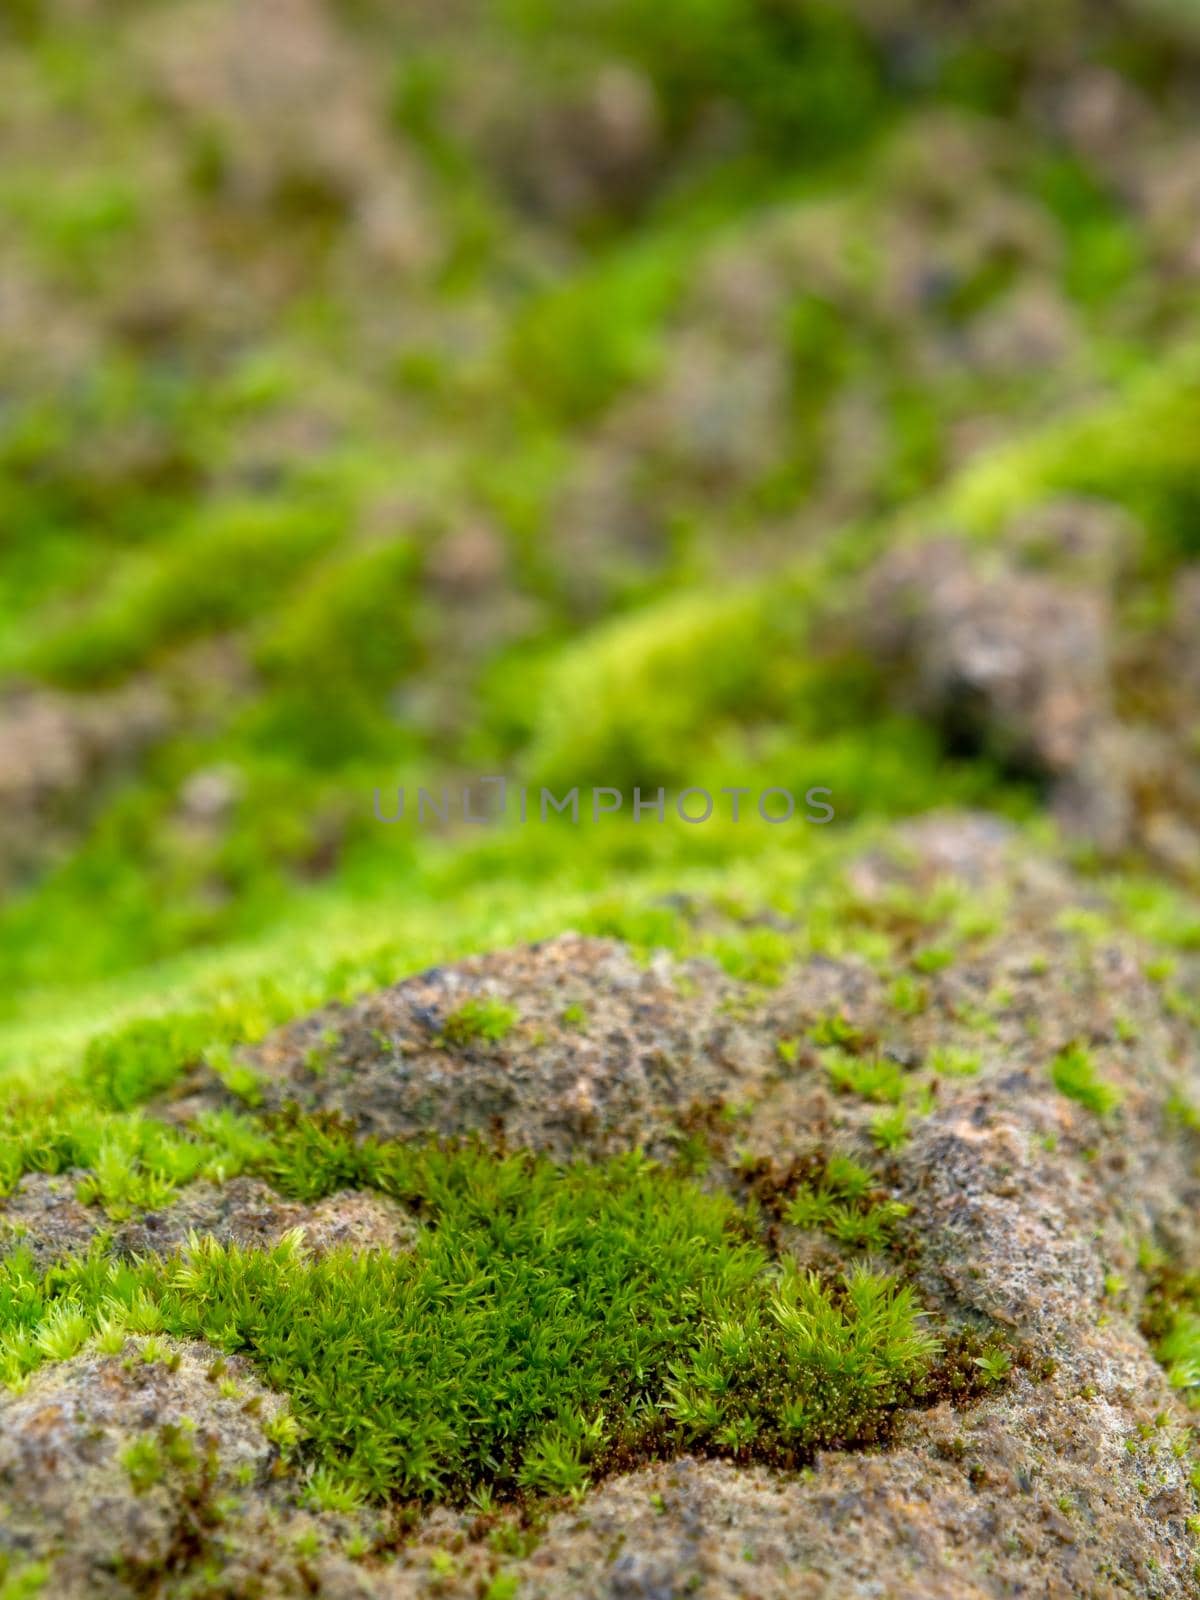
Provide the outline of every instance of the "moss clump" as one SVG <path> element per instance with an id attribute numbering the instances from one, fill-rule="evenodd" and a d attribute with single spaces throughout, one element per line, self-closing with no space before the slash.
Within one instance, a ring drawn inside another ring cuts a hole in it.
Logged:
<path id="1" fill-rule="evenodd" d="M 44 1592 L 50 1576 L 49 1564 L 44 1562 L 17 1564 L 4 1552 L 0 1552 L 0 1600 L 33 1600 Z"/>
<path id="2" fill-rule="evenodd" d="M 1051 1074 L 1055 1087 L 1062 1093 L 1099 1117 L 1106 1117 L 1119 1105 L 1123 1097 L 1122 1090 L 1100 1078 L 1090 1051 L 1079 1043 L 1072 1043 L 1059 1052 L 1051 1066 Z"/>
<path id="3" fill-rule="evenodd" d="M 322 1133 L 326 1154 L 340 1148 L 343 1169 L 321 1168 L 323 1182 L 341 1182 L 353 1167 L 421 1211 L 428 1223 L 411 1255 L 339 1253 L 310 1262 L 294 1236 L 270 1252 L 244 1251 L 197 1239 L 182 1258 L 152 1263 L 114 1263 L 99 1249 L 38 1279 L 19 1250 L 0 1270 L 0 1362 L 10 1383 L 54 1356 L 73 1353 L 92 1332 L 128 1331 L 203 1338 L 252 1358 L 272 1385 L 287 1391 L 315 1464 L 358 1493 L 460 1500 L 485 1487 L 502 1494 L 572 1491 L 617 1461 L 693 1448 L 795 1464 L 819 1446 L 870 1441 L 885 1433 L 890 1412 L 922 1384 L 938 1347 L 909 1291 L 881 1274 L 862 1272 L 835 1281 L 774 1264 L 754 1237 L 753 1213 L 635 1155 L 602 1166 L 561 1168 L 527 1155 L 501 1157 L 477 1147 L 354 1146 L 340 1129 Z M 841 1162 L 831 1168 L 847 1217 L 866 1215 L 858 1169 Z M 294 1140 L 289 1171 L 303 1172 L 312 1141 Z"/>
<path id="4" fill-rule="evenodd" d="M 446 1043 L 460 1047 L 479 1042 L 498 1043 L 506 1037 L 518 1021 L 518 1012 L 512 1005 L 492 997 L 467 1000 L 446 1018 L 441 1031 L 441 1038 Z"/>
<path id="5" fill-rule="evenodd" d="M 979 1053 L 952 1046 L 939 1046 L 930 1053 L 929 1065 L 937 1075 L 952 1077 L 972 1077 L 978 1074 L 981 1069 L 981 1059 Z"/>
<path id="6" fill-rule="evenodd" d="M 854 1057 L 840 1051 L 828 1051 L 825 1058 L 825 1066 L 831 1082 L 838 1091 L 853 1094 L 876 1103 L 897 1105 L 904 1098 L 907 1082 L 903 1069 L 896 1063 L 882 1056 Z"/>
<path id="7" fill-rule="evenodd" d="M 1152 1248 L 1143 1253 L 1148 1256 L 1149 1289 L 1142 1308 L 1141 1329 L 1153 1345 L 1158 1359 L 1164 1364 L 1171 1386 L 1184 1392 L 1191 1405 L 1200 1407 L 1200 1274 L 1183 1272 Z M 1200 1488 L 1200 1469 L 1198 1465 L 1196 1485 Z"/>
<path id="8" fill-rule="evenodd" d="M 202 1178 L 220 1182 L 266 1160 L 271 1145 L 260 1127 L 244 1117 L 226 1112 L 204 1113 L 187 1133 L 139 1113 L 110 1113 L 85 1100 L 64 1098 L 60 1105 L 40 1100 L 9 1101 L 5 1106 L 4 1128 L 0 1135 L 0 1195 L 10 1191 L 26 1171 L 56 1173 L 84 1169 L 76 1190 L 83 1204 L 98 1203 L 112 1219 L 126 1218 L 136 1209 L 167 1204 L 177 1186 Z"/>
<path id="9" fill-rule="evenodd" d="M 1200 414 L 1200 355 L 1192 342 L 1170 361 L 1139 372 L 1114 401 L 1053 425 L 1029 441 L 998 453 L 967 474 L 952 494 L 952 510 L 969 527 L 991 532 L 1014 512 L 1044 496 L 1065 491 L 1089 494 L 1119 502 L 1144 519 L 1148 532 L 1139 552 L 1141 566 L 1149 572 L 1173 569 L 1180 561 L 1195 557 L 1200 536 L 1193 462 L 1195 437 Z"/>
<path id="10" fill-rule="evenodd" d="M 832 1156 L 819 1178 L 801 1186 L 785 1213 L 786 1220 L 794 1226 L 824 1231 L 841 1243 L 854 1247 L 880 1249 L 888 1244 L 894 1223 L 908 1215 L 909 1208 L 901 1203 L 883 1198 L 871 1173 L 859 1163 L 846 1156 Z"/>
<path id="11" fill-rule="evenodd" d="M 153 555 L 122 569 L 118 580 L 81 618 L 48 635 L 34 647 L 28 665 L 37 673 L 69 685 L 88 685 L 120 677 L 144 663 L 155 652 L 192 637 L 253 618 L 269 606 L 305 566 L 335 541 L 341 530 L 341 513 L 315 502 L 264 506 L 249 501 L 207 509 Z"/>

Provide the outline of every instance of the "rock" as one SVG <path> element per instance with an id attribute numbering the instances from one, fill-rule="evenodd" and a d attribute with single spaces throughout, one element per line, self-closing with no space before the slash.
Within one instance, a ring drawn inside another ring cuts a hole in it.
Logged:
<path id="1" fill-rule="evenodd" d="M 270 1249 L 292 1230 L 302 1229 L 307 1249 L 316 1256 L 335 1248 L 403 1250 L 412 1246 L 418 1227 L 401 1207 L 384 1195 L 342 1190 L 312 1205 L 284 1200 L 258 1178 L 236 1177 L 220 1185 L 202 1181 L 183 1187 L 168 1204 L 113 1225 L 99 1206 L 82 1206 L 74 1196 L 80 1172 L 55 1175 L 26 1173 L 13 1194 L 0 1202 L 0 1234 L 27 1246 L 39 1271 L 69 1253 L 81 1253 L 102 1229 L 111 1233 L 111 1248 L 118 1255 L 165 1255 L 183 1247 L 193 1232 L 246 1248 Z"/>
<path id="2" fill-rule="evenodd" d="M 192 5 L 177 17 L 158 18 L 142 35 L 140 52 L 155 93 L 190 123 L 212 154 L 214 186 L 225 203 L 248 214 L 335 215 L 351 230 L 355 246 L 365 260 L 393 272 L 412 273 L 429 264 L 438 248 L 437 232 L 416 163 L 396 138 L 389 137 L 379 87 L 369 61 L 317 0 L 254 0 L 230 12 Z"/>
<path id="3" fill-rule="evenodd" d="M 190 774 L 181 787 L 179 798 L 179 812 L 182 820 L 200 828 L 207 828 L 221 823 L 226 820 L 237 800 L 241 789 L 240 775 L 235 768 L 227 767 L 203 768 Z"/>
<path id="4" fill-rule="evenodd" d="M 103 1225 L 103 1216 L 97 1209 L 81 1204 L 75 1196 L 81 1172 L 54 1174 L 30 1172 L 21 1178 L 13 1192 L 0 1201 L 0 1255 L 5 1255 L 14 1244 L 22 1244 L 30 1251 L 36 1270 L 41 1271 L 64 1255 L 82 1253 Z"/>
<path id="5" fill-rule="evenodd" d="M 63 1600 L 154 1591 L 205 1556 L 220 1553 L 227 1539 L 216 1504 L 227 1497 L 235 1528 L 250 1502 L 261 1534 L 261 1513 L 272 1500 L 271 1473 L 279 1454 L 263 1426 L 286 1409 L 286 1401 L 264 1389 L 244 1363 L 223 1358 L 224 1390 L 215 1373 L 218 1352 L 203 1344 L 177 1344 L 153 1357 L 141 1341 L 131 1338 L 121 1356 L 82 1355 L 37 1373 L 22 1394 L 0 1394 L 0 1549 L 11 1558 L 54 1556 L 53 1594 Z M 162 1456 L 140 1479 L 132 1449 L 140 1444 L 147 1456 Z"/>
<path id="6" fill-rule="evenodd" d="M 883 665 L 896 676 L 894 694 L 937 725 L 951 750 L 992 753 L 1012 769 L 1056 780 L 1075 769 L 1111 711 L 1107 647 L 1109 619 L 1102 595 L 996 563 L 990 570 L 958 541 L 941 538 L 902 548 L 884 558 L 869 585 L 867 642 Z"/>
<path id="7" fill-rule="evenodd" d="M 1111 503 L 1082 496 L 1062 495 L 1043 500 L 1018 514 L 1005 529 L 1004 541 L 1023 564 L 1050 572 L 1058 578 L 1072 580 L 1110 595 L 1143 534 L 1127 513 Z"/>
<path id="8" fill-rule="evenodd" d="M 663 1154 L 682 1113 L 694 1102 L 736 1092 L 770 1067 L 770 1048 L 714 1004 L 733 987 L 705 962 L 696 970 L 713 1004 L 698 1008 L 681 997 L 671 968 L 642 968 L 616 942 L 567 934 L 543 943 L 469 960 L 413 978 L 345 1008 L 332 1008 L 277 1034 L 246 1057 L 259 1076 L 265 1107 L 278 1109 L 287 1102 L 350 1117 L 365 1132 L 386 1138 L 477 1133 L 564 1159 L 577 1154 L 599 1156 L 640 1145 Z M 501 1040 L 449 1041 L 442 1031 L 461 1007 L 482 1000 L 513 1006 L 517 1018 Z M 173 1114 L 191 1117 L 202 1104 L 224 1104 L 224 1090 L 210 1084 L 180 1100 Z"/>
<path id="9" fill-rule="evenodd" d="M 592 72 L 580 82 L 540 101 L 521 96 L 513 83 L 497 84 L 494 102 L 463 109 L 462 116 L 474 140 L 483 145 L 501 181 L 523 208 L 560 225 L 575 226 L 607 213 L 629 214 L 647 197 L 663 163 L 665 151 L 661 118 L 653 84 L 632 66 L 612 60 Z"/>

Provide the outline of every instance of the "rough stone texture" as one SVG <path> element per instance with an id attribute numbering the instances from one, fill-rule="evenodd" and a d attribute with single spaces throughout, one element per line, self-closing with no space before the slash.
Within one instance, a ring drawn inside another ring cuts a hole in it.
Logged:
<path id="1" fill-rule="evenodd" d="M 84 1206 L 74 1197 L 79 1172 L 55 1175 L 32 1173 L 24 1175 L 13 1194 L 0 1202 L 0 1248 L 7 1236 L 19 1238 L 29 1249 L 39 1270 L 68 1253 L 80 1251 L 102 1230 L 110 1231 L 115 1253 L 133 1255 L 167 1254 L 183 1246 L 192 1231 L 247 1248 L 269 1249 L 291 1230 L 302 1229 L 308 1250 L 317 1255 L 338 1247 L 399 1250 L 409 1247 L 418 1233 L 415 1222 L 387 1195 L 343 1190 L 310 1205 L 284 1200 L 260 1180 L 239 1176 L 222 1185 L 200 1182 L 184 1187 L 169 1205 L 118 1223 L 109 1222 L 98 1205 Z"/>
<path id="2" fill-rule="evenodd" d="M 1120 611 L 1122 585 L 1139 533 L 1120 511 L 1080 498 L 1062 496 L 1024 511 L 1005 532 L 1002 551 L 949 538 L 932 538 L 890 551 L 870 575 L 856 626 L 863 643 L 887 674 L 888 693 L 897 704 L 932 721 L 952 755 L 986 753 L 1011 772 L 1043 783 L 1058 823 L 1110 856 L 1137 847 L 1160 869 L 1186 881 L 1200 881 L 1200 770 L 1195 739 L 1196 645 L 1194 579 L 1184 570 L 1169 625 L 1158 630 L 1135 627 Z"/>
<path id="3" fill-rule="evenodd" d="M 634 211 L 652 188 L 665 159 L 662 119 L 652 84 L 632 67 L 612 61 L 579 84 L 561 88 L 555 100 L 534 109 L 514 97 L 514 84 L 503 75 L 472 105 L 463 105 L 459 114 L 470 137 L 481 144 L 497 177 L 522 209 L 562 225 L 577 225 L 600 213 Z"/>
<path id="4" fill-rule="evenodd" d="M 825 1452 L 801 1475 L 691 1457 L 618 1476 L 551 1510 L 517 1555 L 489 1538 L 490 1519 L 438 1509 L 408 1530 L 303 1509 L 304 1460 L 277 1470 L 257 1424 L 204 1380 L 204 1356 L 185 1349 L 178 1369 L 87 1355 L 40 1373 L 0 1416 L 0 1485 L 10 1505 L 0 1540 L 20 1557 L 57 1556 L 54 1594 L 133 1594 L 122 1552 L 181 1564 L 171 1592 L 185 1593 L 201 1551 L 229 1593 L 312 1593 L 398 1600 L 445 1594 L 471 1600 L 508 1572 L 522 1598 L 789 1600 L 988 1600 L 1195 1596 L 1200 1583 L 1189 1457 L 1196 1452 L 1195 1415 L 1169 1383 L 1138 1323 L 1148 1283 L 1138 1246 L 1149 1240 L 1178 1261 L 1200 1257 L 1200 1136 L 1165 1111 L 1172 1093 L 1200 1104 L 1200 1051 L 1187 997 L 1197 992 L 1196 957 L 1182 954 L 1170 985 L 1147 973 L 1150 951 L 1121 926 L 1104 897 L 995 818 L 934 815 L 891 833 L 847 867 L 840 923 L 887 936 L 890 961 L 849 953 L 802 958 L 765 992 L 737 984 L 704 962 L 639 964 L 616 942 L 571 936 L 463 962 L 286 1028 L 252 1053 L 268 1108 L 291 1098 L 341 1112 L 377 1136 L 478 1133 L 565 1156 L 596 1156 L 640 1141 L 662 1155 L 708 1105 L 714 1158 L 704 1181 L 757 1192 L 768 1214 L 794 1160 L 837 1148 L 874 1161 L 889 1192 L 912 1208 L 888 1257 L 948 1332 L 1002 1330 L 1019 1357 L 1010 1378 L 978 1399 L 902 1412 L 889 1447 L 873 1453 Z M 281 1202 L 255 1180 L 186 1189 L 174 1208 L 121 1225 L 117 1247 L 140 1250 L 180 1242 L 189 1226 L 263 1244 L 300 1220 L 327 1239 L 397 1248 L 409 1240 L 407 1220 L 371 1197 L 342 1194 L 312 1209 Z M 139 1496 L 112 1464 L 131 1436 L 187 1416 L 252 1476 L 227 1524 L 189 1533 L 196 1495 L 185 1477 Z M 904 1146 L 884 1156 L 869 1141 L 877 1105 L 836 1090 L 809 1030 L 832 1012 L 926 1089 Z M 931 937 L 925 915 L 951 881 L 974 921 L 959 933 L 950 965 L 922 973 L 920 1002 L 897 1008 L 891 979 Z M 1103 1120 L 1057 1091 L 1048 1072 L 1056 1051 L 1071 1041 L 1087 1045 L 1101 1076 L 1124 1092 L 1120 1108 Z M 8 1210 L 67 1242 L 92 1220 L 60 1180 L 25 1179 Z M 504 998 L 520 1020 L 496 1043 L 440 1044 L 445 1023 L 467 997 Z M 834 1254 L 825 1240 L 778 1225 L 773 1246 L 807 1261 Z M 200 1078 L 161 1111 L 183 1121 L 224 1092 Z M 932 1052 L 947 1045 L 979 1055 L 976 1076 L 935 1075 Z M 349 1534 L 365 1540 L 366 1558 L 347 1560 Z M 689 906 L 698 927 L 715 911 Z"/>
<path id="5" fill-rule="evenodd" d="M 400 144 L 382 137 L 377 88 L 366 63 L 315 0 L 255 0 L 228 13 L 201 6 L 186 7 L 181 20 L 161 19 L 157 30 L 148 30 L 144 52 L 155 87 L 184 117 L 225 134 L 229 153 L 222 176 L 223 199 L 236 210 L 285 206 L 291 200 L 334 211 L 352 227 L 356 245 L 380 267 L 403 271 L 428 261 L 436 242 L 414 163 Z M 267 37 L 276 43 L 271 51 L 257 47 Z M 320 117 L 309 114 L 319 104 Z"/>
<path id="6" fill-rule="evenodd" d="M 283 1399 L 264 1390 L 244 1363 L 226 1360 L 223 1375 L 237 1387 L 225 1394 L 211 1372 L 218 1353 L 205 1345 L 178 1345 L 169 1361 L 143 1359 L 143 1341 L 129 1340 L 122 1356 L 85 1356 L 39 1371 L 22 1394 L 0 1397 L 0 1549 L 16 1560 L 32 1554 L 56 1557 L 52 1594 L 65 1597 L 159 1591 L 171 1572 L 185 1568 L 214 1536 L 203 1509 L 218 1497 L 239 1494 L 264 1500 L 279 1453 L 263 1431 L 264 1422 L 286 1408 Z M 215 1451 L 211 1470 L 185 1467 L 137 1493 L 121 1457 L 133 1442 L 186 1426 L 198 1461 Z"/>
<path id="7" fill-rule="evenodd" d="M 246 1058 L 261 1077 L 264 1106 L 274 1110 L 293 1099 L 306 1109 L 331 1110 L 352 1118 L 364 1132 L 383 1137 L 449 1136 L 478 1132 L 564 1158 L 577 1153 L 597 1156 L 642 1145 L 661 1154 L 669 1150 L 668 1136 L 693 1100 L 718 1098 L 767 1072 L 772 1048 L 718 1003 L 737 989 L 705 962 L 679 972 L 663 959 L 645 969 L 617 942 L 568 934 L 533 946 L 467 960 L 452 968 L 434 969 L 349 1006 L 334 1007 L 283 1030 Z M 503 1041 L 452 1045 L 441 1040 L 446 1021 L 468 1001 L 490 997 L 515 1006 L 519 1018 Z M 168 1108 L 176 1118 L 190 1117 L 223 1094 L 219 1086 L 206 1082 Z M 705 1005 L 685 998 L 674 981 L 681 976 L 704 984 Z M 581 1024 L 566 1019 L 573 1005 L 584 1009 Z"/>

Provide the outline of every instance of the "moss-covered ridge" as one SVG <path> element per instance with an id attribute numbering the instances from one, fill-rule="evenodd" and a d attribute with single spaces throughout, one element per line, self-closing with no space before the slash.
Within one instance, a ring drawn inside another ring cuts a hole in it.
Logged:
<path id="1" fill-rule="evenodd" d="M 805 4 L 785 21 L 752 0 L 644 16 L 624 3 L 589 6 L 552 26 L 543 7 L 478 5 L 429 29 L 375 6 L 304 6 L 289 26 L 307 45 L 249 106 L 227 64 L 250 56 L 238 16 L 201 5 L 198 32 L 144 4 L 76 26 L 52 4 L 26 6 L 4 36 L 3 83 L 39 137 L 8 141 L 2 217 L 29 293 L 74 332 L 53 364 L 6 323 L 19 383 L 0 435 L 0 493 L 12 528 L 1 565 L 0 664 L 35 780 L 17 804 L 20 845 L 0 873 L 18 892 L 0 916 L 1 1003 L 51 1021 L 110 1002 L 63 992 L 58 929 L 74 923 L 73 982 L 129 979 L 152 962 L 225 948 L 242 971 L 287 922 L 363 918 L 362 885 L 396 884 L 384 915 L 424 904 L 431 924 L 470 920 L 462 884 L 501 874 L 486 852 L 426 882 L 427 852 L 370 824 L 371 788 L 502 768 L 535 781 L 817 781 L 835 786 L 842 816 L 1001 796 L 986 762 L 948 767 L 936 736 L 898 709 L 852 639 L 831 651 L 812 626 L 909 507 L 926 527 L 953 508 L 964 463 L 963 521 L 1075 487 L 1133 507 L 1160 589 L 1189 550 L 1188 417 L 1160 355 L 1195 336 L 1191 278 L 1153 183 L 1188 130 L 1174 99 L 1194 60 L 1190 28 L 1156 7 L 1120 7 L 1089 28 L 1082 62 L 1069 6 L 1048 8 L 1017 40 L 994 30 L 986 7 L 930 44 L 919 18 Z M 1125 142 L 1030 115 L 1043 81 L 1049 50 L 1065 105 L 1100 60 L 1146 138 Z M 163 697 L 145 741 L 90 740 L 94 691 L 124 686 Z M 594 875 L 676 867 L 687 851 L 644 832 L 595 842 Z M 514 900 L 529 880 L 577 886 L 572 849 L 505 840 Z M 84 776 L 66 781 L 38 730 L 59 720 Z M 67 108 L 91 134 L 86 164 L 63 132 Z M 1097 412 L 1075 432 L 1054 420 L 1065 405 Z M 243 264 L 236 303 L 225 298 L 232 251 Z M 1126 409 L 1124 386 L 1164 392 Z M 511 936 L 500 916 L 483 941 Z"/>

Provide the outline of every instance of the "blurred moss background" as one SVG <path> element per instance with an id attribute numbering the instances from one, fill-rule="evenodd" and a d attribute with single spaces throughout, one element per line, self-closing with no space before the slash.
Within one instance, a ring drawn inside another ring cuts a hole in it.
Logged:
<path id="1" fill-rule="evenodd" d="M 259 1031 L 281 1015 L 465 949 L 573 923 L 671 942 L 682 935 L 660 897 L 698 885 L 770 896 L 845 838 L 845 825 L 959 801 L 1034 814 L 1039 787 L 985 752 L 957 751 L 893 695 L 850 622 L 864 573 L 883 550 L 936 533 L 986 541 L 1047 496 L 1081 492 L 1122 506 L 1139 528 L 1120 623 L 1152 635 L 1181 568 L 1199 560 L 1200 10 L 1191 0 L 1116 3 L 740 0 L 5 0 L 0 28 L 0 1059 L 25 1072 L 137 1017 L 173 1056 Z M 373 821 L 372 790 L 460 783 L 486 771 L 553 785 L 827 785 L 835 796 L 835 829 L 611 824 L 423 832 Z"/>

